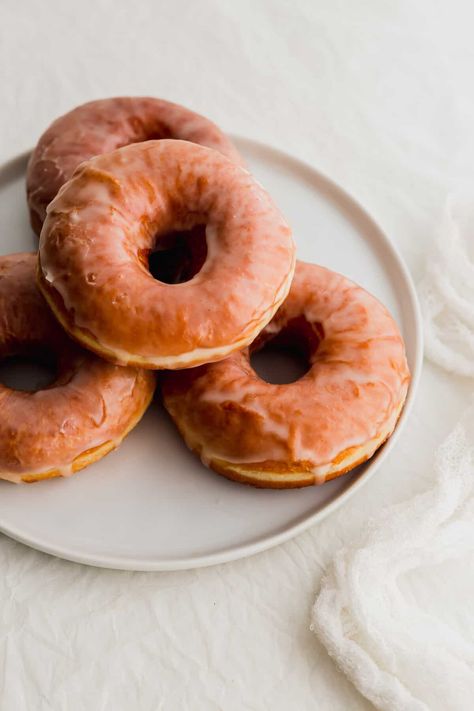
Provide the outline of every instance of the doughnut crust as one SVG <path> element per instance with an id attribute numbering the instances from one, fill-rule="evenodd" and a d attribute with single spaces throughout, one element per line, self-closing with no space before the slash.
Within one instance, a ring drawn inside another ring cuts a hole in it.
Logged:
<path id="1" fill-rule="evenodd" d="M 179 105 L 156 98 L 144 97 L 119 97 L 92 101 L 81 105 L 55 120 L 40 138 L 31 156 L 27 171 L 27 197 L 30 213 L 30 222 L 38 237 L 46 215 L 46 207 L 56 195 L 60 187 L 70 179 L 79 164 L 95 156 L 129 144 L 154 139 L 171 138 L 189 141 L 213 148 L 238 163 L 242 162 L 240 156 L 229 138 L 214 124 L 206 118 Z"/>
<path id="2" fill-rule="evenodd" d="M 35 283 L 36 255 L 24 253 L 0 257 L 0 353 L 3 358 L 15 355 L 46 357 L 56 365 L 56 378 L 48 387 L 32 392 L 14 390 L 0 383 L 0 478 L 17 483 L 70 475 L 96 461 L 118 446 L 127 433 L 137 424 L 152 399 L 155 383 L 153 373 L 134 368 L 120 368 L 103 361 L 77 345 L 66 336 L 50 312 Z"/>
<path id="3" fill-rule="evenodd" d="M 298 381 L 282 385 L 270 384 L 260 379 L 251 366 L 248 351 L 234 354 L 221 362 L 163 375 L 162 389 L 165 406 L 189 447 L 197 453 L 205 464 L 226 477 L 259 487 L 288 488 L 319 484 L 346 472 L 369 458 L 392 433 L 406 398 L 409 376 L 403 340 L 393 319 L 384 306 L 373 296 L 346 278 L 323 267 L 298 262 L 290 293 L 274 318 L 250 347 L 255 351 L 270 341 L 280 346 L 299 349 L 308 361 L 309 369 Z"/>
<path id="4" fill-rule="evenodd" d="M 81 165 L 48 208 L 48 215 L 41 234 L 38 278 L 40 289 L 66 331 L 83 345 L 116 364 L 158 369 L 178 369 L 218 360 L 248 345 L 269 321 L 288 293 L 294 270 L 294 246 L 290 228 L 269 196 L 247 171 L 215 151 L 186 141 L 162 140 L 134 144 L 97 157 Z M 207 257 L 200 271 L 186 283 L 166 284 L 153 278 L 148 269 L 149 254 L 173 232 L 190 230 L 199 225 L 205 225 Z"/>

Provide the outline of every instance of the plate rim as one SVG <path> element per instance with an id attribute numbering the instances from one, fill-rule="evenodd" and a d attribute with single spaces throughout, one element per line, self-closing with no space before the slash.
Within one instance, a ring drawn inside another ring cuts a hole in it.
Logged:
<path id="1" fill-rule="evenodd" d="M 392 450 L 405 427 L 413 405 L 421 376 L 423 356 L 423 333 L 421 312 L 415 286 L 410 272 L 398 249 L 372 216 L 360 202 L 333 179 L 304 160 L 271 145 L 245 136 L 230 134 L 231 139 L 239 145 L 275 156 L 311 174 L 354 209 L 370 228 L 378 241 L 396 264 L 404 280 L 404 290 L 413 323 L 414 353 L 410 384 L 406 401 L 394 432 L 363 473 L 358 476 L 340 493 L 332 500 L 321 508 L 279 532 L 262 536 L 258 540 L 204 555 L 157 560 L 94 554 L 81 555 L 60 545 L 53 545 L 25 535 L 17 528 L 4 525 L 0 520 L 0 533 L 35 550 L 75 563 L 108 569 L 141 572 L 149 572 L 189 570 L 226 563 L 252 556 L 288 541 L 323 520 L 341 506 L 370 480 Z M 0 162 L 0 171 L 7 171 L 26 162 L 32 150 L 28 150 Z"/>

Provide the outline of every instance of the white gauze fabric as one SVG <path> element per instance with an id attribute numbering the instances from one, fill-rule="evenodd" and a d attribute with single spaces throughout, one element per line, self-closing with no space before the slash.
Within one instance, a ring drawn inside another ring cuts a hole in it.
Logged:
<path id="1" fill-rule="evenodd" d="M 469 250 L 474 250 L 474 210 L 469 208 L 474 202 L 458 194 L 456 198 L 448 198 L 441 229 L 435 252 L 429 260 L 424 278 L 419 287 L 419 292 L 424 321 L 425 350 L 428 358 L 449 371 L 460 375 L 474 377 L 474 264 Z"/>
<path id="2" fill-rule="evenodd" d="M 403 577 L 427 566 L 455 560 L 455 565 L 472 565 L 474 552 L 474 403 L 435 454 L 432 484 L 425 492 L 405 502 L 386 508 L 370 522 L 359 538 L 336 554 L 324 578 L 312 612 L 312 628 L 336 663 L 364 696 L 380 709 L 394 711 L 471 711 L 474 701 L 474 640 L 468 631 L 416 603 L 416 598 L 403 592 Z M 474 377 L 474 266 L 469 257 L 469 240 L 474 240 L 474 219 L 469 233 L 469 213 L 448 200 L 440 239 L 434 255 L 430 258 L 420 291 L 425 324 L 426 352 L 431 359 L 451 372 Z M 461 237 L 464 218 L 468 240 Z M 465 387 L 473 389 L 473 381 L 467 378 Z"/>

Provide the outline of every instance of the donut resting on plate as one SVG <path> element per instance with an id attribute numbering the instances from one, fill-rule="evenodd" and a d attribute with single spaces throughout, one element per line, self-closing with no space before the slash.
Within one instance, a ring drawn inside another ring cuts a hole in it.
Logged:
<path id="1" fill-rule="evenodd" d="M 79 164 L 95 156 L 129 144 L 149 140 L 168 138 L 184 140 L 207 146 L 222 153 L 237 163 L 241 163 L 241 158 L 229 138 L 213 123 L 206 118 L 184 107 L 161 99 L 146 97 L 119 97 L 92 101 L 79 106 L 54 121 L 41 137 L 30 158 L 27 173 L 27 197 L 32 227 L 39 237 L 46 214 L 46 208 L 63 184 L 68 181 Z"/>
<path id="2" fill-rule="evenodd" d="M 368 459 L 392 433 L 406 398 L 409 376 L 403 340 L 393 319 L 385 307 L 373 296 L 346 278 L 323 267 L 298 262 L 293 283 L 288 298 L 249 350 L 257 350 L 270 341 L 281 346 L 299 350 L 309 363 L 307 373 L 295 382 L 279 385 L 264 382 L 252 368 L 248 351 L 235 353 L 223 361 L 184 371 L 163 373 L 162 389 L 165 406 L 189 447 L 197 453 L 205 464 L 228 478 L 260 487 L 287 488 L 319 484 L 342 474 Z"/>
<path id="3" fill-rule="evenodd" d="M 129 431 L 138 423 L 153 396 L 155 381 L 152 373 L 134 368 L 120 368 L 107 363 L 81 348 L 68 338 L 50 312 L 35 283 L 36 255 L 24 253 L 0 257 L 0 354 L 2 358 L 18 355 L 34 356 L 54 364 L 57 376 L 48 387 L 32 392 L 15 390 L 0 383 L 0 478 L 17 483 L 70 475 L 96 461 L 118 446 Z"/>

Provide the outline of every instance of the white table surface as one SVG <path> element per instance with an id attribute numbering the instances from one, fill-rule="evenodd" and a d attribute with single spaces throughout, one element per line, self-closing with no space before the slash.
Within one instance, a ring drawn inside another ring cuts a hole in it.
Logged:
<path id="1" fill-rule="evenodd" d="M 287 0 L 136 2 L 121 0 L 2 0 L 0 7 L 0 161 L 29 148 L 52 119 L 80 102 L 105 96 L 145 93 L 175 100 L 209 116 L 227 130 L 268 142 L 316 165 L 361 201 L 399 247 L 416 280 L 421 274 L 448 192 L 474 179 L 474 113 L 472 27 L 474 15 L 470 1 L 406 0 Z M 309 613 L 322 571 L 336 549 L 384 503 L 401 500 L 422 489 L 431 472 L 432 452 L 465 407 L 472 384 L 426 363 L 417 401 L 401 440 L 377 476 L 334 515 L 293 541 L 250 559 L 199 571 L 159 574 L 105 571 L 60 561 L 0 537 L 0 708 L 4 711 L 171 709 L 216 710 L 352 710 L 372 708 L 339 673 L 309 629 Z M 425 595 L 429 577 L 413 582 L 413 595 Z"/>

